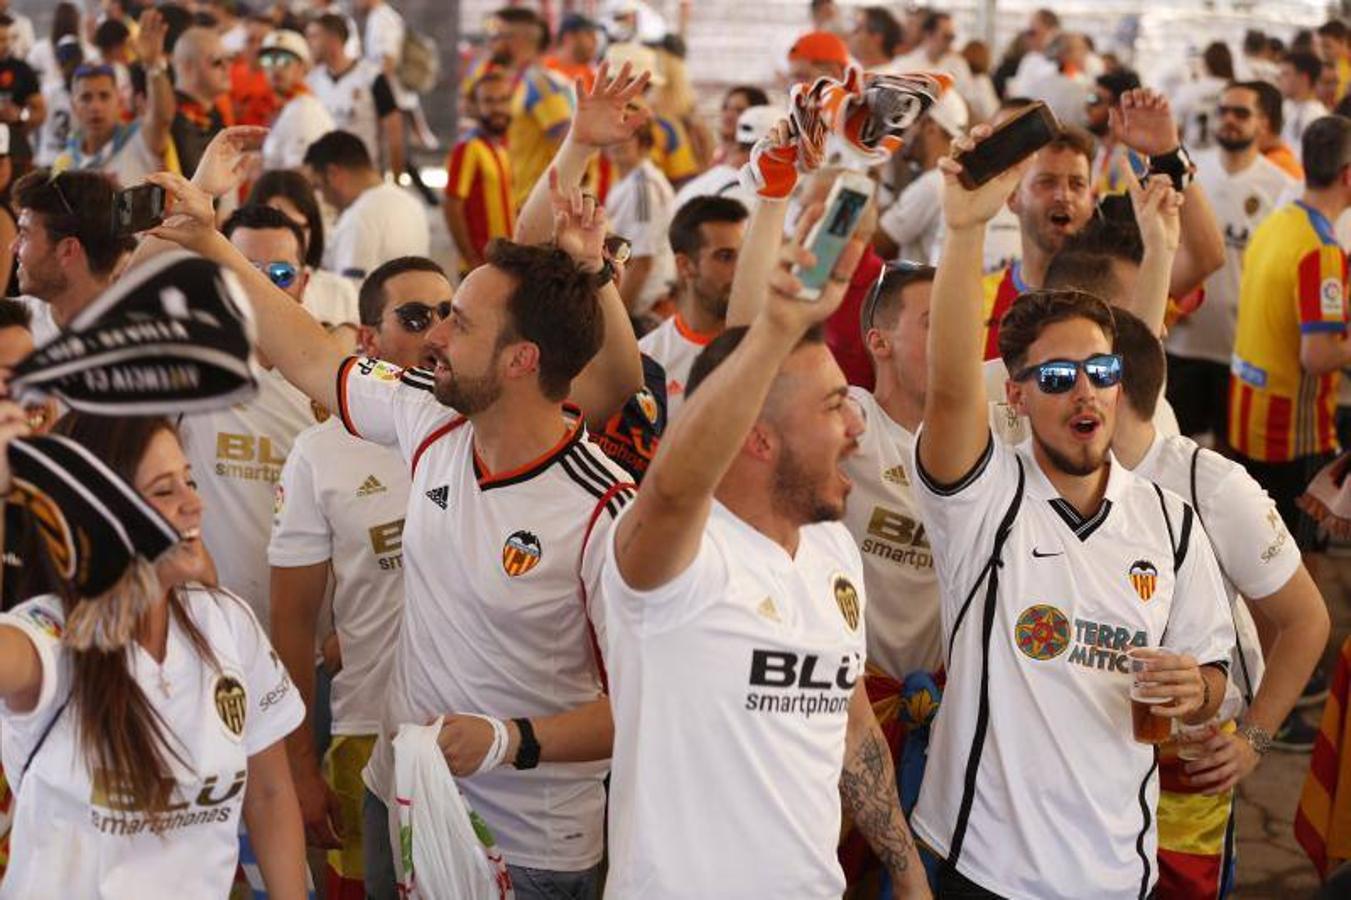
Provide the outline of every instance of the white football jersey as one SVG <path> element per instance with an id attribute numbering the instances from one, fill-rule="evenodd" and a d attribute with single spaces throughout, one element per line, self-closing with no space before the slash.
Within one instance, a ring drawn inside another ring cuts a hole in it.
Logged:
<path id="1" fill-rule="evenodd" d="M 1164 341 L 1168 352 L 1181 357 L 1207 360 L 1227 366 L 1231 363 L 1235 339 L 1243 256 L 1250 237 L 1262 221 L 1281 204 L 1284 196 L 1300 184 L 1260 153 L 1251 165 L 1238 173 L 1228 174 L 1223 167 L 1218 148 L 1196 154 L 1197 181 L 1204 188 L 1224 235 L 1226 251 L 1224 266 L 1206 279 L 1204 301 L 1196 311 L 1172 325 Z"/>
<path id="2" fill-rule="evenodd" d="M 193 587 L 180 591 L 181 602 L 214 653 L 219 669 L 201 657 L 178 622 L 171 616 L 164 662 L 158 664 L 138 645 L 127 654 L 132 675 L 165 726 L 166 735 L 187 766 L 167 755 L 178 782 L 157 834 L 149 818 L 130 803 L 114 778 L 90 769 L 78 739 L 77 710 L 66 703 L 72 686 L 72 654 L 59 640 L 65 622 L 60 600 L 50 594 L 26 602 L 0 617 L 0 623 L 20 629 L 35 644 L 42 669 L 41 694 L 33 711 L 16 715 L 0 704 L 0 740 L 5 771 L 16 796 L 8 869 L 0 886 L 0 898 L 73 897 L 133 897 L 154 900 L 226 896 L 233 880 L 238 858 L 238 827 L 246 788 L 248 759 L 283 739 L 303 721 L 306 710 L 250 608 L 226 592 Z"/>
<path id="3" fill-rule="evenodd" d="M 262 148 L 263 165 L 265 169 L 292 169 L 301 167 L 308 147 L 336 127 L 332 116 L 322 101 L 311 92 L 300 92 L 285 104 L 270 127 Z"/>
<path id="4" fill-rule="evenodd" d="M 343 210 L 329 235 L 325 250 L 325 268 L 359 282 L 385 262 L 404 256 L 427 256 L 430 251 L 430 237 L 426 208 L 411 193 L 394 184 L 382 183 L 364 190 L 353 203 Z"/>
<path id="5" fill-rule="evenodd" d="M 677 313 L 639 340 L 639 349 L 664 367 L 667 376 L 666 393 L 668 428 L 677 411 L 682 407 L 686 387 L 695 358 L 717 334 L 697 332 L 690 327 L 681 314 Z"/>
<path id="6" fill-rule="evenodd" d="M 602 583 L 615 736 L 611 786 L 608 898 L 757 900 L 765 898 L 839 898 L 846 884 L 836 856 L 841 817 L 839 789 L 850 700 L 862 672 L 865 643 L 863 572 L 857 548 L 841 523 L 803 526 L 795 556 L 714 501 L 697 556 L 685 571 L 656 591 L 637 591 L 626 585 L 608 545 Z"/>
<path id="7" fill-rule="evenodd" d="M 612 520 L 633 493 L 627 476 L 588 441 L 575 407 L 559 418 L 559 443 L 537 461 L 510 472 L 488 472 L 475 454 L 473 425 L 433 397 L 431 375 L 424 370 L 401 370 L 385 362 L 351 357 L 339 374 L 342 419 L 353 434 L 397 449 L 413 471 L 403 534 L 406 607 L 389 689 L 385 726 L 365 774 L 367 785 L 388 804 L 392 799 L 392 755 L 388 738 L 403 722 L 423 723 L 442 713 L 476 713 L 505 718 L 555 715 L 602 697 L 599 665 L 588 624 L 603 642 L 604 624 L 598 604 L 590 602 L 598 582 L 603 543 Z M 607 762 L 545 763 L 526 771 L 507 766 L 456 781 L 472 807 L 490 826 L 504 855 L 517 865 L 570 872 L 591 867 L 601 858 Z"/>
<path id="8" fill-rule="evenodd" d="M 652 264 L 635 305 L 634 313 L 646 312 L 655 302 L 668 294 L 677 274 L 673 250 L 669 242 L 668 229 L 676 211 L 674 190 L 665 176 L 650 159 L 645 159 L 638 166 L 612 186 L 606 199 L 605 208 L 611 231 L 630 240 L 632 257 L 651 257 Z"/>
<path id="9" fill-rule="evenodd" d="M 1184 501 L 1135 475 L 1109 457 L 1110 472 L 1102 506 L 1086 518 L 1060 497 L 1032 455 L 1031 442 L 1013 448 L 992 437 L 978 465 L 954 486 L 935 486 L 915 461 L 915 495 L 932 539 L 940 584 L 948 678 L 931 739 L 928 763 L 911 827 L 942 857 L 953 859 L 960 874 L 1001 896 L 1061 900 L 1143 897 L 1157 880 L 1155 816 L 1158 784 L 1154 747 L 1133 740 L 1129 694 L 1131 678 L 1126 650 L 1136 646 L 1169 646 L 1204 663 L 1227 667 L 1235 638 L 1222 579 L 1200 524 L 1187 528 Z M 1001 523 L 1011 521 L 999 566 L 988 566 Z M 1022 468 L 1022 498 L 1009 517 Z"/>
<path id="10" fill-rule="evenodd" d="M 269 608 L 270 582 L 267 548 L 274 506 L 275 488 L 295 436 L 316 422 L 316 409 L 308 397 L 289 384 L 276 369 L 258 372 L 259 393 L 252 401 L 214 412 L 184 416 L 179 423 L 183 441 L 206 511 L 202 525 L 203 540 L 215 564 L 220 584 L 238 594 L 248 603 L 266 630 L 270 627 Z"/>
<path id="11" fill-rule="evenodd" d="M 889 417 L 872 394 L 854 385 L 849 392 L 865 412 L 867 427 L 859 439 L 859 452 L 845 459 L 843 467 L 853 484 L 843 519 L 861 553 L 868 598 L 867 629 L 867 661 L 899 681 L 915 670 L 933 671 L 942 663 L 938 586 L 932 550 L 914 498 L 910 470 L 915 436 Z"/>
<path id="12" fill-rule="evenodd" d="M 272 566 L 299 567 L 331 561 L 334 578 L 333 621 L 340 643 L 343 664 L 332 685 L 332 733 L 340 736 L 377 734 L 383 711 L 385 685 L 382 666 L 394 655 L 403 602 L 402 531 L 410 483 L 404 459 L 388 448 L 352 437 L 334 417 L 301 433 L 295 440 L 278 484 L 268 559 Z"/>
<path id="13" fill-rule="evenodd" d="M 376 97 L 377 81 L 382 75 L 380 68 L 367 60 L 355 60 L 345 72 L 335 75 L 322 65 L 315 66 L 306 78 L 306 83 L 330 114 L 337 128 L 355 134 L 363 141 L 374 164 L 379 166 L 381 158 L 380 117 L 394 108 L 392 93 L 382 102 Z M 388 91 L 386 79 L 380 89 L 382 94 Z"/>

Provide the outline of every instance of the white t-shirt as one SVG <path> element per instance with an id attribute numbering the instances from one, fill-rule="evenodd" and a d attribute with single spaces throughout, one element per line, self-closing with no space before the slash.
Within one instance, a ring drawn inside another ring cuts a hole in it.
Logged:
<path id="1" fill-rule="evenodd" d="M 942 707 L 934 724 L 926 771 L 911 828 L 942 857 L 951 857 L 967 783 L 972 782 L 969 816 L 956 868 L 965 877 L 1002 896 L 1062 900 L 1137 897 L 1155 884 L 1157 766 L 1153 747 L 1132 740 L 1127 648 L 1165 644 L 1206 664 L 1227 664 L 1235 638 L 1220 572 L 1201 528 L 1193 527 L 1179 552 L 1169 532 L 1181 533 L 1185 503 L 1109 460 L 1110 472 L 1101 509 L 1085 519 L 1058 494 L 1032 455 L 1030 441 L 1014 449 L 993 438 L 972 472 L 950 487 L 934 486 L 917 463 L 924 431 L 917 436 L 915 495 L 931 537 L 941 586 L 943 640 L 952 646 Z M 983 627 L 989 600 L 985 569 L 1018 485 L 1018 464 L 1020 460 L 1026 484 L 997 568 L 998 587 L 989 628 Z M 972 781 L 966 774 L 972 757 L 978 760 Z"/>
<path id="2" fill-rule="evenodd" d="M 1224 266 L 1206 279 L 1204 301 L 1196 311 L 1173 325 L 1164 339 L 1168 352 L 1185 358 L 1206 360 L 1228 366 L 1233 353 L 1243 259 L 1249 238 L 1263 220 L 1280 205 L 1285 194 L 1299 186 L 1298 182 L 1260 153 L 1246 169 L 1233 174 L 1228 174 L 1222 166 L 1219 147 L 1196 154 L 1197 181 L 1204 188 L 1225 238 L 1226 254 Z"/>
<path id="3" fill-rule="evenodd" d="M 899 681 L 915 670 L 933 671 L 943 662 L 939 620 L 938 584 L 928 537 L 915 502 L 909 470 L 913 456 L 914 435 L 890 418 L 870 393 L 854 385 L 849 394 L 863 408 L 868 426 L 859 440 L 858 452 L 844 460 L 843 468 L 853 484 L 844 521 L 861 553 L 869 603 L 867 613 L 867 660 Z"/>
<path id="4" fill-rule="evenodd" d="M 378 66 L 363 59 L 353 61 L 346 71 L 336 76 L 329 72 L 325 66 L 316 66 L 307 76 L 306 83 L 328 111 L 335 123 L 334 127 L 355 134 L 363 141 L 373 162 L 379 165 L 381 158 L 381 141 L 380 118 L 394 108 L 392 92 Z M 385 98 L 383 104 L 377 94 Z"/>
<path id="5" fill-rule="evenodd" d="M 1312 97 L 1303 101 L 1285 100 L 1283 106 L 1283 122 L 1282 137 L 1289 145 L 1297 158 L 1302 158 L 1302 136 L 1305 130 L 1314 121 L 1329 114 L 1327 107 L 1319 100 Z"/>
<path id="6" fill-rule="evenodd" d="M 1182 131 L 1182 142 L 1189 148 L 1200 150 L 1211 147 L 1214 143 L 1214 133 L 1219 125 L 1217 109 L 1223 93 L 1229 82 L 1213 76 L 1206 75 L 1180 85 L 1173 96 L 1172 105 L 1175 117 Z"/>
<path id="7" fill-rule="evenodd" d="M 404 256 L 428 256 L 430 243 L 429 228 L 425 207 L 412 194 L 393 184 L 382 183 L 366 190 L 341 213 L 329 237 L 330 241 L 325 250 L 325 268 L 344 276 L 361 280 L 383 263 Z"/>
<path id="8" fill-rule="evenodd" d="M 942 173 L 935 168 L 925 172 L 907 185 L 898 198 L 881 216 L 879 226 L 899 248 L 897 258 L 928 264 L 936 260 L 938 244 L 943 225 L 941 201 Z"/>
<path id="9" fill-rule="evenodd" d="M 35 143 L 34 164 L 40 167 L 50 167 L 65 149 L 73 129 L 74 122 L 69 91 L 61 80 L 43 85 L 42 92 L 47 115 L 40 127 Z"/>
<path id="10" fill-rule="evenodd" d="M 404 20 L 388 2 L 382 2 L 369 12 L 366 18 L 363 39 L 365 58 L 384 71 L 384 58 L 391 57 L 397 61 L 401 59 L 406 27 Z M 401 109 L 410 109 L 417 103 L 417 96 L 400 85 L 396 78 L 390 77 L 390 85 Z"/>
<path id="11" fill-rule="evenodd" d="M 264 169 L 289 169 L 298 168 L 303 164 L 305 152 L 312 143 L 336 128 L 333 118 L 321 100 L 311 93 L 301 92 L 285 104 L 271 126 L 262 148 Z"/>
<path id="12" fill-rule="evenodd" d="M 795 556 L 714 501 L 696 558 L 678 577 L 654 591 L 636 591 L 626 584 L 615 563 L 613 547 L 607 547 L 602 583 L 615 736 L 611 786 L 608 898 L 641 898 L 645 900 L 840 897 L 846 884 L 836 856 L 841 816 L 839 789 L 850 700 L 862 672 L 865 643 L 863 574 L 858 552 L 846 529 L 837 522 L 801 527 Z"/>
<path id="13" fill-rule="evenodd" d="M 702 350 L 716 335 L 696 332 L 685 321 L 682 315 L 677 313 L 644 336 L 639 342 L 640 351 L 651 357 L 663 367 L 666 373 L 667 423 L 671 422 L 683 404 L 685 388 L 694 362 Z"/>
<path id="14" fill-rule="evenodd" d="M 402 457 L 387 448 L 351 437 L 335 417 L 302 432 L 295 440 L 278 484 L 268 562 L 277 567 L 301 567 L 331 561 L 334 576 L 333 617 L 342 652 L 343 667 L 332 682 L 332 733 L 338 735 L 377 734 L 383 711 L 385 679 L 378 675 L 394 653 L 403 603 L 402 528 L 409 492 L 409 477 Z"/>
<path id="15" fill-rule="evenodd" d="M 615 184 L 607 196 L 605 205 L 611 231 L 630 240 L 633 258 L 652 257 L 653 263 L 635 306 L 635 313 L 645 312 L 658 300 L 667 294 L 676 277 L 674 254 L 669 243 L 668 228 L 676 210 L 674 191 L 665 176 L 649 159 L 644 159 L 642 163 Z"/>
<path id="16" fill-rule="evenodd" d="M 59 642 L 64 620 L 60 600 L 49 595 L 29 600 L 0 617 L 0 623 L 20 629 L 36 646 L 42 670 L 41 694 L 33 711 L 16 715 L 0 704 L 0 741 L 5 771 L 17 798 L 8 869 L 0 888 L 0 898 L 72 897 L 171 899 L 226 896 L 234 876 L 238 855 L 238 828 L 246 787 L 248 759 L 281 740 L 303 721 L 305 710 L 287 674 L 247 605 L 226 593 L 191 586 L 178 595 L 219 662 L 219 670 L 201 658 L 178 622 L 171 615 L 164 661 L 159 665 L 138 645 L 128 652 L 132 676 L 165 726 L 166 736 L 190 764 L 186 768 L 165 753 L 179 780 L 161 834 L 153 834 L 143 813 L 118 800 L 117 784 L 91 773 L 78 740 L 76 708 L 63 708 L 72 686 L 72 654 Z M 46 727 L 56 720 L 26 774 L 22 770 Z"/>
<path id="17" fill-rule="evenodd" d="M 316 422 L 316 410 L 308 397 L 289 384 L 275 369 L 258 373 L 259 393 L 252 401 L 226 409 L 183 417 L 180 424 L 186 451 L 204 503 L 203 540 L 215 563 L 220 583 L 248 602 L 265 629 L 270 627 L 270 575 L 266 552 L 273 512 L 276 485 L 295 437 Z"/>
<path id="18" fill-rule="evenodd" d="M 359 296 L 357 287 L 352 280 L 323 269 L 308 270 L 309 280 L 302 298 L 302 305 L 319 321 L 327 326 L 348 325 L 359 326 Z"/>
<path id="19" fill-rule="evenodd" d="M 718 164 L 689 180 L 676 192 L 672 206 L 673 212 L 678 211 L 693 198 L 701 196 L 724 196 L 741 202 L 748 212 L 753 211 L 758 198 L 757 194 L 743 186 L 740 179 L 739 169 L 725 164 Z"/>
<path id="20" fill-rule="evenodd" d="M 474 452 L 474 426 L 433 397 L 430 373 L 352 357 L 339 373 L 342 418 L 351 433 L 396 449 L 413 471 L 403 533 L 405 594 L 404 622 L 394 659 L 382 736 L 364 774 L 366 785 L 389 805 L 394 793 L 390 735 L 404 722 L 423 723 L 442 713 L 476 713 L 506 718 L 555 715 L 599 699 L 601 684 L 587 620 L 603 646 L 604 624 L 595 597 L 604 542 L 611 522 L 633 492 L 627 476 L 588 441 L 575 408 L 559 421 L 560 442 L 547 455 L 518 470 L 497 474 L 486 471 Z M 545 763 L 523 772 L 508 765 L 457 781 L 473 809 L 482 816 L 513 865 L 573 872 L 596 865 L 602 854 L 605 761 L 582 763 Z"/>

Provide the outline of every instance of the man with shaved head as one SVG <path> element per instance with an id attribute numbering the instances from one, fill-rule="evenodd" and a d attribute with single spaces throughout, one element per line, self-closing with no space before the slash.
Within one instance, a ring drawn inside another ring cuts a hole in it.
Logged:
<path id="1" fill-rule="evenodd" d="M 191 27 L 183 32 L 174 46 L 172 62 L 175 79 L 177 108 L 171 127 L 171 135 L 183 175 L 189 177 L 194 173 L 205 149 L 213 137 L 223 128 L 233 124 L 233 115 L 228 102 L 229 81 L 229 59 L 215 30 L 202 27 Z"/>

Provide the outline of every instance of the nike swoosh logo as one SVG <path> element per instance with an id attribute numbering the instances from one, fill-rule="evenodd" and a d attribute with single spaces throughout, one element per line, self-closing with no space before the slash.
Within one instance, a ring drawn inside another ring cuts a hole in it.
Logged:
<path id="1" fill-rule="evenodd" d="M 1047 553 L 1040 552 L 1038 549 L 1034 548 L 1031 554 L 1036 558 L 1046 558 L 1064 555 L 1064 551 Z"/>

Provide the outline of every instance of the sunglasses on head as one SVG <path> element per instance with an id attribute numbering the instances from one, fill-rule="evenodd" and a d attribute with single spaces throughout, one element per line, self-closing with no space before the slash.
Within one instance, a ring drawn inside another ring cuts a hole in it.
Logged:
<path id="1" fill-rule="evenodd" d="M 1079 371 L 1082 369 L 1093 387 L 1101 389 L 1117 385 L 1121 380 L 1123 368 L 1122 357 L 1118 354 L 1096 354 L 1081 361 L 1062 359 L 1050 360 L 1024 368 L 1014 380 L 1021 382 L 1035 376 L 1037 385 L 1042 393 L 1059 394 L 1069 392 L 1077 382 Z"/>
<path id="2" fill-rule="evenodd" d="M 108 77 L 115 78 L 115 70 L 111 65 L 107 64 L 84 63 L 79 65 L 74 71 L 72 77 L 72 81 L 89 78 L 98 77 Z"/>
<path id="3" fill-rule="evenodd" d="M 873 327 L 876 311 L 882 296 L 884 285 L 892 275 L 892 290 L 899 290 L 914 281 L 922 280 L 921 276 L 927 275 L 930 281 L 933 276 L 933 268 L 923 263 L 910 260 L 895 260 L 884 265 L 865 297 L 861 310 L 861 329 L 864 334 Z"/>
<path id="4" fill-rule="evenodd" d="M 449 317 L 451 310 L 451 301 L 441 301 L 435 304 L 430 304 L 418 301 L 414 301 L 396 307 L 393 311 L 400 325 L 407 331 L 413 333 L 423 333 L 432 325 L 433 316 L 443 320 Z"/>
<path id="5" fill-rule="evenodd" d="M 255 263 L 255 268 L 264 273 L 275 286 L 282 289 L 287 289 L 293 285 L 299 273 L 298 267 L 288 262 L 282 261 L 275 261 L 264 263 Z"/>

